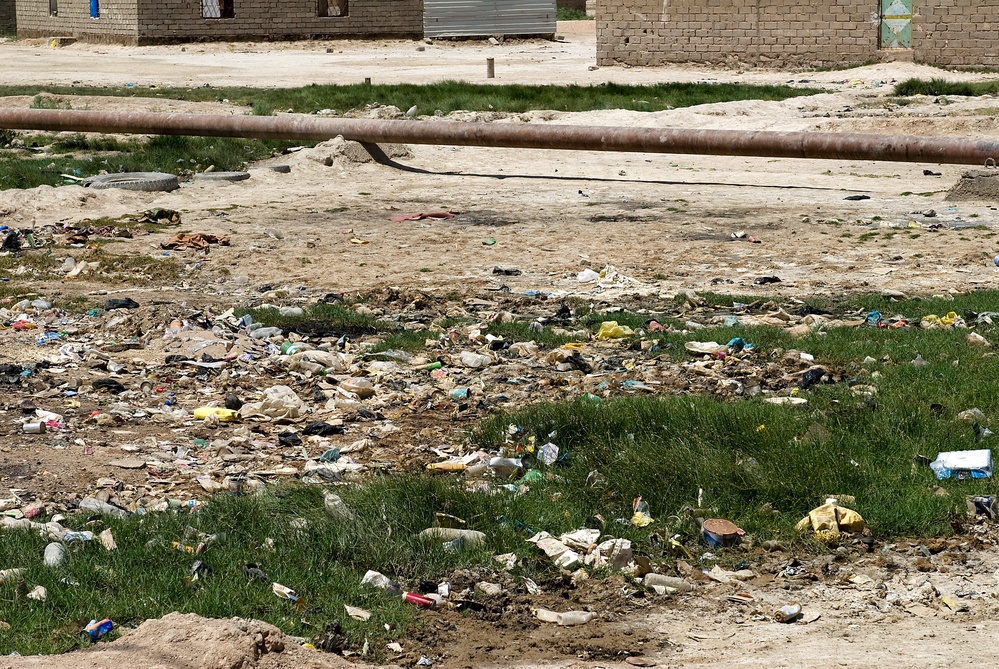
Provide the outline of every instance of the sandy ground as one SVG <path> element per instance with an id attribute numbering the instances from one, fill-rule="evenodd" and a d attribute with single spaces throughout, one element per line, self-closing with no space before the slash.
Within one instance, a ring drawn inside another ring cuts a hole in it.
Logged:
<path id="1" fill-rule="evenodd" d="M 88 190 L 75 186 L 0 193 L 0 222 L 16 228 L 127 214 L 158 207 L 182 210 L 185 230 L 230 235 L 233 246 L 207 255 L 179 252 L 190 268 L 184 286 L 121 290 L 141 300 L 182 297 L 193 302 L 242 301 L 258 296 L 257 286 L 343 291 L 399 286 L 488 297 L 501 283 L 491 272 L 495 266 L 520 268 L 522 275 L 501 278 L 512 292 L 533 290 L 611 300 L 623 292 L 663 296 L 685 289 L 737 294 L 811 296 L 887 290 L 926 293 L 999 287 L 995 256 L 996 203 L 945 201 L 946 193 L 966 168 L 956 166 L 698 156 L 640 155 L 414 146 L 399 167 L 353 162 L 322 147 L 275 158 L 265 164 L 290 164 L 289 175 L 251 166 L 252 179 L 234 184 L 190 183 L 167 195 Z M 702 592 L 666 603 L 631 604 L 584 628 L 502 628 L 460 619 L 454 647 L 441 651 L 448 635 L 422 642 L 438 654 L 437 666 L 620 666 L 627 653 L 643 653 L 663 666 L 711 667 L 751 665 L 832 667 L 887 663 L 894 667 L 995 666 L 996 563 L 990 545 L 973 543 L 940 551 L 926 571 L 914 566 L 921 553 L 912 545 L 873 555 L 851 554 L 831 567 L 812 560 L 815 582 L 767 581 L 755 586 L 759 604 L 748 609 L 723 598 L 744 586 L 705 585 Z M 484 82 L 484 57 L 496 57 L 497 83 L 704 81 L 801 82 L 828 88 L 826 94 L 778 102 L 727 103 L 648 114 L 620 111 L 567 114 L 540 111 L 523 115 L 457 114 L 455 118 L 499 122 L 924 134 L 969 137 L 995 137 L 999 105 L 991 98 L 971 100 L 921 98 L 899 107 L 891 97 L 891 83 L 913 76 L 980 77 L 908 64 L 885 64 L 835 72 L 726 71 L 701 68 L 593 69 L 593 36 L 566 31 L 565 41 L 502 43 L 339 42 L 195 45 L 131 49 L 77 44 L 56 50 L 36 41 L 0 43 L 0 55 L 19 67 L 0 70 L 0 84 L 40 83 L 278 86 L 323 83 L 434 81 L 450 77 Z M 243 113 L 222 103 L 200 106 L 154 100 L 91 100 L 75 101 L 76 108 Z M 602 289 L 576 281 L 579 270 L 610 265 L 627 278 L 618 288 Z M 803 601 L 809 624 L 781 625 L 768 620 L 774 607 L 792 599 Z M 158 255 L 162 234 L 116 243 L 115 251 Z M 462 213 L 445 221 L 391 222 L 391 216 L 444 209 Z M 65 282 L 39 286 L 52 297 L 99 291 L 93 285 Z M 959 593 L 969 610 L 955 613 L 925 586 L 940 593 Z M 760 575 L 779 573 L 783 554 L 757 566 Z M 0 667 L 47 666 L 48 660 L 5 660 Z M 958 569 L 941 557 L 949 551 L 965 556 Z M 738 230 L 760 238 L 761 245 L 731 238 Z M 754 279 L 774 274 L 782 283 L 759 287 Z M 64 664 L 59 666 L 105 666 L 111 659 Z M 7 98 L 0 105 L 27 106 L 30 98 Z M 848 580 L 867 568 L 873 583 Z M 180 666 L 210 666 L 193 655 Z M 291 657 L 282 666 L 311 666 Z"/>

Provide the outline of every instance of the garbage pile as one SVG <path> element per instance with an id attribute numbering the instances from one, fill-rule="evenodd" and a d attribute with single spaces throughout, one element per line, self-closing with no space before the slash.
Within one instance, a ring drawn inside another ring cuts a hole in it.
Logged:
<path id="1" fill-rule="evenodd" d="M 517 453 L 483 453 L 473 445 L 453 442 L 463 431 L 448 426 L 542 400 L 578 399 L 598 403 L 618 395 L 697 392 L 725 397 L 760 395 L 778 403 L 805 403 L 801 393 L 820 383 L 848 381 L 860 392 L 875 392 L 856 372 L 823 368 L 806 351 L 759 348 L 737 336 L 724 342 L 690 340 L 703 328 L 742 325 L 778 325 L 797 335 L 833 326 L 882 327 L 886 319 L 876 312 L 839 319 L 806 306 L 793 313 L 766 301 L 715 308 L 692 292 L 670 301 L 638 327 L 621 324 L 607 310 L 596 320 L 589 310 L 533 296 L 503 294 L 492 300 L 437 301 L 419 291 L 390 289 L 349 307 L 396 329 L 323 328 L 308 320 L 313 306 L 342 297 L 295 295 L 270 287 L 260 298 L 278 301 L 271 311 L 297 325 L 281 328 L 261 324 L 243 311 L 146 304 L 125 296 L 109 296 L 86 313 L 70 313 L 39 297 L 0 306 L 0 342 L 4 343 L 0 379 L 6 398 L 4 426 L 21 444 L 67 454 L 72 463 L 96 463 L 104 474 L 54 491 L 28 481 L 14 491 L 25 504 L 58 502 L 49 513 L 74 508 L 82 493 L 131 511 L 191 502 L 220 490 L 251 492 L 288 477 L 314 483 L 342 480 L 374 468 L 458 471 L 513 487 L 512 476 L 539 477 L 567 453 L 554 443 L 530 444 L 531 467 Z M 417 354 L 384 346 L 386 336 L 414 332 L 425 344 Z M 962 322 L 988 323 L 990 313 L 922 320 L 929 327 L 961 327 Z M 688 339 L 681 350 L 667 338 L 675 334 Z M 518 325 L 527 336 L 509 334 Z M 893 328 L 904 319 L 887 319 Z"/>

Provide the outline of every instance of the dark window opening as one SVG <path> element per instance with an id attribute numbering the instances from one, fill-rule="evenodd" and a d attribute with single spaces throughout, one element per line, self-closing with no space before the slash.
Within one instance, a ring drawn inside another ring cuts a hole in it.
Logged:
<path id="1" fill-rule="evenodd" d="M 49 0 L 49 16 L 58 16 L 58 0 Z"/>
<path id="2" fill-rule="evenodd" d="M 344 17 L 348 16 L 348 0 L 317 0 L 317 17 Z"/>
<path id="3" fill-rule="evenodd" d="M 234 7 L 234 0 L 202 0 L 202 14 L 203 18 L 213 19 L 228 18 L 234 18 L 235 14 Z"/>

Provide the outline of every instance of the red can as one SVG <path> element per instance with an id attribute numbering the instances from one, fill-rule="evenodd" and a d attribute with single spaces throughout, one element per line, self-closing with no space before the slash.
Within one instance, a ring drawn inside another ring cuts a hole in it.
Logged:
<path id="1" fill-rule="evenodd" d="M 402 596 L 403 600 L 411 604 L 422 607 L 422 608 L 431 609 L 435 608 L 435 601 L 416 593 L 410 592 L 404 592 Z"/>

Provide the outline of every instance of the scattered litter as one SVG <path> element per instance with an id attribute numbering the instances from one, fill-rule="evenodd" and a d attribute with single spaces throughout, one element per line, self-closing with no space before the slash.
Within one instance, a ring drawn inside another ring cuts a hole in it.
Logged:
<path id="1" fill-rule="evenodd" d="M 534 610 L 535 615 L 541 622 L 554 623 L 561 626 L 571 626 L 580 625 L 588 623 L 597 617 L 595 613 L 584 611 L 571 611 L 560 613 L 540 608 Z"/>
<path id="2" fill-rule="evenodd" d="M 361 608 L 351 606 L 345 604 L 344 607 L 348 615 L 353 619 L 361 621 L 367 621 L 372 616 L 371 612 Z"/>
<path id="3" fill-rule="evenodd" d="M 798 531 L 804 531 L 810 528 L 819 540 L 835 541 L 841 532 L 862 533 L 866 531 L 866 522 L 857 512 L 847 508 L 839 506 L 836 500 L 830 500 L 824 504 L 814 509 L 795 526 Z"/>
<path id="4" fill-rule="evenodd" d="M 167 250 L 181 250 L 185 249 L 202 250 L 206 249 L 213 245 L 229 246 L 230 242 L 229 237 L 225 236 L 219 236 L 203 233 L 178 233 L 162 244 L 161 248 Z"/>
<path id="5" fill-rule="evenodd" d="M 412 221 L 416 221 L 426 219 L 435 219 L 444 220 L 453 218 L 460 212 L 450 211 L 440 211 L 420 213 L 403 215 L 392 217 L 391 221 L 395 222 Z"/>
<path id="6" fill-rule="evenodd" d="M 991 477 L 993 470 L 991 449 L 986 449 L 944 452 L 939 453 L 934 461 L 930 463 L 930 467 L 939 479 L 956 478 L 961 480 L 966 479 L 978 479 Z"/>
<path id="7" fill-rule="evenodd" d="M 797 620 L 802 615 L 802 608 L 800 604 L 794 603 L 782 607 L 775 612 L 773 617 L 776 622 L 783 623 L 791 623 Z"/>

